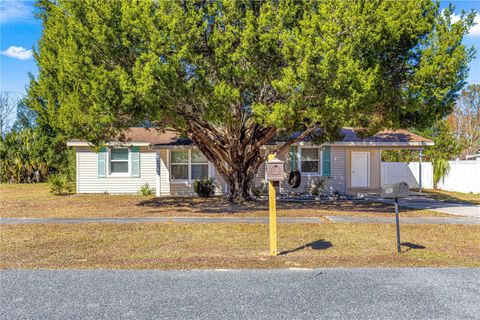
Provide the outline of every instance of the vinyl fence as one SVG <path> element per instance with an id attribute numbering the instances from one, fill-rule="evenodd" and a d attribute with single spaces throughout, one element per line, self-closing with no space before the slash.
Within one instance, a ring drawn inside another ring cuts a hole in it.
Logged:
<path id="1" fill-rule="evenodd" d="M 480 193 L 480 160 L 464 160 L 462 161 L 450 161 L 450 172 L 444 179 L 439 182 L 438 187 L 440 189 L 450 191 Z M 382 185 L 396 183 L 404 181 L 408 183 L 411 188 L 419 188 L 419 162 L 413 162 L 408 163 L 398 162 L 382 162 L 381 167 L 381 181 Z M 422 162 L 422 187 L 428 189 L 433 189 L 433 168 L 431 162 Z"/>

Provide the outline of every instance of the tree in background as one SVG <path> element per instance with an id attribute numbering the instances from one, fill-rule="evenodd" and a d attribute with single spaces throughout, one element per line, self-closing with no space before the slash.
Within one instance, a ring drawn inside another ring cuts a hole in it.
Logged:
<path id="1" fill-rule="evenodd" d="M 455 105 L 453 112 L 448 118 L 449 121 L 457 135 L 464 143 L 464 147 L 460 154 L 462 158 L 470 154 L 475 154 L 480 152 L 480 84 L 473 84 L 466 87 L 466 89 L 462 91 Z"/>
<path id="2" fill-rule="evenodd" d="M 56 173 L 60 173 L 68 177 L 69 180 L 74 181 L 75 173 L 74 169 L 75 163 L 74 151 L 66 149 L 65 139 L 52 128 L 47 125 L 37 125 L 36 120 L 38 116 L 36 112 L 25 105 L 24 100 L 19 100 L 17 107 L 17 116 L 11 130 L 0 138 L 0 181 L 11 183 L 28 183 L 45 181 L 49 175 Z"/>
<path id="3" fill-rule="evenodd" d="M 425 151 L 426 160 L 430 160 L 432 162 L 433 170 L 433 179 L 434 189 L 436 189 L 438 182 L 446 176 L 450 170 L 450 166 L 448 161 L 458 156 L 461 152 L 463 145 L 456 135 L 455 132 L 450 124 L 447 120 L 440 121 L 434 126 L 428 130 L 421 132 L 426 136 L 431 138 L 434 142 L 434 146 L 426 148 Z"/>
<path id="4" fill-rule="evenodd" d="M 10 95 L 6 92 L 1 92 L 0 95 L 0 137 L 3 137 L 9 130 L 14 117 L 15 109 L 16 103 L 17 105 L 17 100 Z"/>
<path id="5" fill-rule="evenodd" d="M 277 152 L 288 150 L 289 145 L 309 136 L 319 143 L 338 139 L 341 126 L 354 126 L 361 136 L 372 134 L 383 128 L 427 127 L 450 113 L 458 92 L 464 85 L 473 51 L 462 45 L 462 40 L 473 22 L 474 12 L 463 14 L 458 22 L 452 23 L 453 7 L 440 11 L 438 3 L 429 0 L 415 1 L 174 1 L 69 0 L 58 1 L 40 0 L 37 5 L 44 30 L 35 55 L 39 68 L 39 76 L 31 81 L 28 93 L 28 104 L 38 112 L 38 122 L 50 125 L 69 138 L 82 138 L 99 146 L 131 126 L 147 122 L 159 129 L 173 129 L 192 140 L 213 164 L 227 184 L 231 202 L 249 199 L 253 180 L 259 166 L 266 158 L 260 154 L 261 147 L 277 136 L 283 136 L 286 142 Z"/>

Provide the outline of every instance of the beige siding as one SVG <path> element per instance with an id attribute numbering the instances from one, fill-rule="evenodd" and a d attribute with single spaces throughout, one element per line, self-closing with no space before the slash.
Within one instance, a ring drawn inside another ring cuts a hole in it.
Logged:
<path id="1" fill-rule="evenodd" d="M 156 185 L 156 151 L 141 147 L 140 151 L 140 177 L 136 178 L 130 177 L 114 177 L 98 178 L 98 157 L 96 152 L 87 147 L 77 147 L 77 193 L 102 193 L 107 192 L 111 194 L 136 194 L 143 184 L 147 183 L 154 189 Z"/>
<path id="2" fill-rule="evenodd" d="M 351 188 L 351 160 L 352 156 L 351 155 L 353 151 L 362 152 L 370 152 L 370 167 L 369 184 L 369 188 L 380 188 L 381 170 L 381 149 L 372 147 L 347 147 L 347 166 L 346 170 L 347 180 L 347 188 Z"/>
<path id="3" fill-rule="evenodd" d="M 338 191 L 342 193 L 346 192 L 346 176 L 345 167 L 346 147 L 339 147 L 331 146 L 331 176 L 326 178 L 326 188 L 331 192 Z M 309 193 L 312 184 L 317 180 L 322 178 L 321 174 L 310 175 L 302 174 L 301 181 L 301 185 L 295 189 L 290 187 L 287 180 L 283 181 L 280 185 L 280 192 L 284 194 L 299 193 Z M 265 181 L 265 165 L 262 163 L 257 173 L 255 180 L 255 185 L 258 186 Z M 285 162 L 285 166 L 288 174 L 290 171 L 290 159 L 289 150 L 286 150 L 277 157 Z M 295 155 L 298 151 L 296 146 L 294 149 Z"/>

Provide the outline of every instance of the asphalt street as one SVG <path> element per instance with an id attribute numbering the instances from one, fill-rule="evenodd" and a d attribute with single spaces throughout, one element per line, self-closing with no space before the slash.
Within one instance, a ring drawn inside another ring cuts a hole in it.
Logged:
<path id="1" fill-rule="evenodd" d="M 480 269 L 340 269 L 229 270 L 151 271 L 116 270 L 1 270 L 0 275 L 0 319 L 6 319 L 403 319 L 480 319 Z"/>

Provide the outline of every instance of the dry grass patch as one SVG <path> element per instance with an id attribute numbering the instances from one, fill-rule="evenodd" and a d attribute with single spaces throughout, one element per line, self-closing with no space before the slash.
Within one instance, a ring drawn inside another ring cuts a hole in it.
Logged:
<path id="1" fill-rule="evenodd" d="M 480 193 L 467 193 L 455 192 L 440 190 L 426 189 L 428 190 L 422 190 L 422 192 L 426 193 L 428 196 L 437 200 L 450 201 L 470 203 L 480 205 Z"/>
<path id="2" fill-rule="evenodd" d="M 60 196 L 50 195 L 46 184 L 0 184 L 0 193 L 1 217 L 8 217 L 111 217 L 147 217 L 170 216 L 268 216 L 268 205 L 266 201 L 253 202 L 242 205 L 231 205 L 222 197 L 203 198 L 193 197 L 163 197 L 159 198 L 152 196 L 87 194 Z M 327 215 L 389 216 L 393 215 L 393 205 L 378 203 L 371 203 L 363 201 L 340 201 L 325 203 L 304 203 L 278 202 L 278 216 L 301 216 L 321 217 Z M 449 215 L 425 210 L 404 209 L 401 216 L 447 216 Z"/>
<path id="3" fill-rule="evenodd" d="M 268 257 L 268 229 L 267 225 L 241 224 L 209 224 L 147 223 L 139 224 L 26 225 L 1 225 L 0 252 L 0 268 L 101 268 L 150 269 L 233 268 L 328 267 L 480 267 L 480 226 L 428 225 L 402 225 L 402 241 L 408 243 L 403 249 L 404 253 L 400 255 L 396 254 L 394 225 L 364 224 L 284 225 L 279 226 L 279 250 L 285 253 L 277 257 Z"/>

